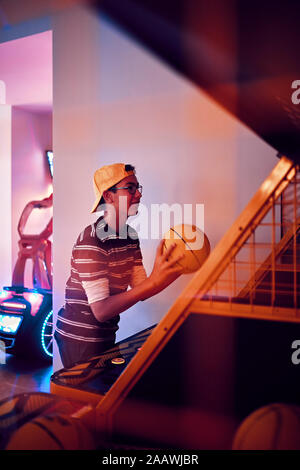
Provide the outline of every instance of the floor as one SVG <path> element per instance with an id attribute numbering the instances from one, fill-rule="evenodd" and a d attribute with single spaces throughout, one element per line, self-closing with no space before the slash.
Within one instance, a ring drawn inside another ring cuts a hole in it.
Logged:
<path id="1" fill-rule="evenodd" d="M 14 395 L 26 392 L 34 392 L 39 391 L 49 393 L 50 391 L 50 378 L 52 374 L 52 365 L 44 365 L 39 362 L 35 363 L 28 360 L 10 355 L 6 355 L 6 360 L 5 364 L 0 364 L 0 401 Z"/>

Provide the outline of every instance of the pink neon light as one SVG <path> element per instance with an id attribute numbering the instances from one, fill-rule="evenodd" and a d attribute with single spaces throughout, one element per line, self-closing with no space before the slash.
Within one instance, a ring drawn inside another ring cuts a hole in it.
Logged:
<path id="1" fill-rule="evenodd" d="M 43 295 L 42 295 L 38 293 L 24 293 L 23 295 L 26 300 L 31 304 L 31 312 L 30 312 L 32 316 L 35 316 L 39 309 L 43 300 Z"/>

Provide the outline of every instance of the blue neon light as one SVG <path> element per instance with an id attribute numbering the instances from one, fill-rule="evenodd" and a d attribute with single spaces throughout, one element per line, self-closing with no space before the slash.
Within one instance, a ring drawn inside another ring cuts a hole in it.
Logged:
<path id="1" fill-rule="evenodd" d="M 5 333 L 15 334 L 17 331 L 19 327 L 22 320 L 22 317 L 18 316 L 6 315 L 0 314 L 0 331 L 7 332 Z"/>
<path id="2" fill-rule="evenodd" d="M 41 343 L 44 351 L 47 356 L 53 357 L 53 352 L 48 351 L 46 346 L 45 343 L 45 339 L 44 335 L 45 333 L 45 329 L 49 320 L 53 313 L 53 311 L 49 312 L 44 321 L 42 326 L 41 333 Z"/>
<path id="3" fill-rule="evenodd" d="M 0 291 L 0 301 L 4 299 L 9 299 L 7 298 L 11 297 L 11 293 L 8 291 Z"/>
<path id="4" fill-rule="evenodd" d="M 49 166 L 51 175 L 53 178 L 53 151 L 48 151 L 46 152 Z"/>

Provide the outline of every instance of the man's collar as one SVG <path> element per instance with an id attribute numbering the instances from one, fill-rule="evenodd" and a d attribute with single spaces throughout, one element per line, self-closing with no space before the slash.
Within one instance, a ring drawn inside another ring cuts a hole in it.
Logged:
<path id="1" fill-rule="evenodd" d="M 101 216 L 96 222 L 95 224 L 96 228 L 96 234 L 98 238 L 102 241 L 105 241 L 109 239 L 116 239 L 117 235 L 115 231 L 108 226 L 104 219 L 104 216 Z"/>
<path id="2" fill-rule="evenodd" d="M 96 228 L 96 234 L 98 238 L 102 241 L 105 241 L 111 239 L 117 239 L 122 238 L 126 239 L 128 237 L 129 233 L 130 226 L 126 224 L 121 234 L 115 232 L 105 221 L 104 216 L 101 216 L 96 222 L 95 224 Z"/>

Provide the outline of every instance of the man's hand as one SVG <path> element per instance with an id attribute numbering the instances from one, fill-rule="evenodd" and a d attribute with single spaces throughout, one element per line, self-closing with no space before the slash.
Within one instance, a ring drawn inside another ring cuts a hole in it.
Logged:
<path id="1" fill-rule="evenodd" d="M 156 256 L 153 269 L 151 274 L 145 282 L 150 283 L 151 287 L 151 295 L 149 296 L 155 295 L 160 292 L 168 286 L 178 278 L 182 273 L 182 267 L 176 264 L 179 261 L 185 256 L 182 254 L 179 255 L 170 259 L 172 253 L 176 246 L 174 242 L 164 253 L 164 239 L 159 244 L 156 252 Z"/>

